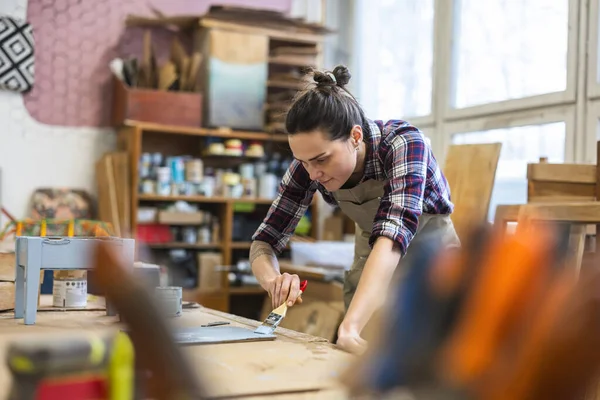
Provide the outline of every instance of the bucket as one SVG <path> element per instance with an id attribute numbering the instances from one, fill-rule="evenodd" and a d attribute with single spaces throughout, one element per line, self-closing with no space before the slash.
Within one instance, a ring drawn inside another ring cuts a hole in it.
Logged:
<path id="1" fill-rule="evenodd" d="M 155 294 L 160 308 L 163 313 L 167 317 L 179 317 L 182 313 L 182 287 L 167 286 L 169 287 L 155 287 Z"/>
<path id="2" fill-rule="evenodd" d="M 87 277 L 81 278 L 57 277 L 55 275 L 53 283 L 53 307 L 70 308 L 85 308 L 87 305 Z"/>

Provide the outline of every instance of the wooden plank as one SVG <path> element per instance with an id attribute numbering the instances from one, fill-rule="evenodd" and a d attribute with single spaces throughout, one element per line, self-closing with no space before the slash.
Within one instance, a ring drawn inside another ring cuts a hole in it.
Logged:
<path id="1" fill-rule="evenodd" d="M 460 240 L 464 240 L 472 226 L 481 224 L 486 221 L 498 162 L 502 145 L 498 143 L 486 144 L 453 145 L 449 147 L 443 171 L 448 181 L 451 192 L 451 196 L 455 209 L 451 217 Z"/>
<path id="2" fill-rule="evenodd" d="M 569 198 L 573 198 L 577 201 L 594 200 L 596 195 L 595 193 L 596 189 L 595 183 L 571 183 L 561 182 L 539 181 L 528 181 L 528 202 L 540 201 L 540 198 L 552 198 L 556 201 L 568 201 Z"/>
<path id="3" fill-rule="evenodd" d="M 113 164 L 113 169 L 118 211 L 120 231 L 123 236 L 127 236 L 130 231 L 130 221 L 131 217 L 130 213 L 129 178 L 129 161 L 127 152 L 122 151 L 120 152 L 115 152 L 111 154 L 111 160 Z"/>
<path id="4" fill-rule="evenodd" d="M 14 252 L 10 253 L 4 253 L 0 252 L 0 281 L 7 281 L 14 282 L 16 278 L 15 268 L 16 260 L 16 256 Z"/>
<path id="5" fill-rule="evenodd" d="M 596 181 L 596 165 L 590 164 L 563 164 L 541 163 L 528 164 L 527 171 L 527 179 L 535 181 L 559 182 L 570 183 L 586 183 L 595 185 Z"/>
<path id="6" fill-rule="evenodd" d="M 560 222 L 567 222 L 593 224 L 600 222 L 600 202 L 593 201 L 591 202 L 564 203 L 549 203 L 527 204 L 522 206 L 519 216 L 519 222 L 535 220 L 544 220 Z"/>
<path id="7" fill-rule="evenodd" d="M 126 125 L 136 127 L 145 132 L 159 132 L 165 134 L 190 135 L 197 136 L 219 137 L 224 138 L 233 138 L 245 140 L 272 141 L 285 142 L 288 140 L 287 135 L 279 134 L 273 134 L 262 132 L 245 131 L 235 130 L 225 128 L 221 129 L 193 128 L 195 127 L 172 126 L 127 120 L 125 123 Z"/>
<path id="8" fill-rule="evenodd" d="M 15 301 L 15 282 L 0 282 L 0 311 L 10 310 L 14 309 Z"/>
<path id="9" fill-rule="evenodd" d="M 112 159 L 111 153 L 106 153 L 96 163 L 96 175 L 98 191 L 99 214 L 99 218 L 101 221 L 111 223 L 117 236 L 121 235 L 119 220 L 118 204 Z"/>

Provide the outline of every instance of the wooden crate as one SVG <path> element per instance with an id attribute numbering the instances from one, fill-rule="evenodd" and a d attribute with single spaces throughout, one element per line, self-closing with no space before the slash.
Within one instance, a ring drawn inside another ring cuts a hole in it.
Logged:
<path id="1" fill-rule="evenodd" d="M 133 88 L 129 88 L 119 79 L 113 77 L 112 126 L 121 126 L 127 120 L 169 125 L 193 127 L 202 127 L 203 94 L 199 93 L 178 92 L 161 90 Z"/>

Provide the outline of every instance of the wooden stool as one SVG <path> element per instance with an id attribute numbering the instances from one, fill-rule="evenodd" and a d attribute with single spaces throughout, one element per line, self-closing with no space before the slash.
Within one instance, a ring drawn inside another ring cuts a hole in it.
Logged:
<path id="1" fill-rule="evenodd" d="M 24 323 L 29 326 L 35 323 L 41 271 L 46 269 L 53 270 L 77 270 L 82 269 L 89 270 L 93 268 L 95 246 L 100 241 L 108 242 L 123 258 L 125 264 L 133 269 L 135 249 L 135 239 L 129 239 L 92 237 L 94 238 L 76 237 L 38 237 L 22 236 L 17 238 L 16 245 L 16 257 L 15 310 L 14 314 L 16 319 L 24 318 Z M 107 302 L 107 315 L 117 315 Z"/>

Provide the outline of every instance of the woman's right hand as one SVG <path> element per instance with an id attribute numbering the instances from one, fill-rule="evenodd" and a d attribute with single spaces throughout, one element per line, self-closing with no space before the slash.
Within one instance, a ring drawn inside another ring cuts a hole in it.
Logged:
<path id="1" fill-rule="evenodd" d="M 298 275 L 294 274 L 283 273 L 267 282 L 267 292 L 268 292 L 272 302 L 272 308 L 274 309 L 282 305 L 287 299 L 288 303 L 288 307 L 292 306 L 297 303 L 302 303 L 302 299 L 300 296 L 300 280 Z"/>

